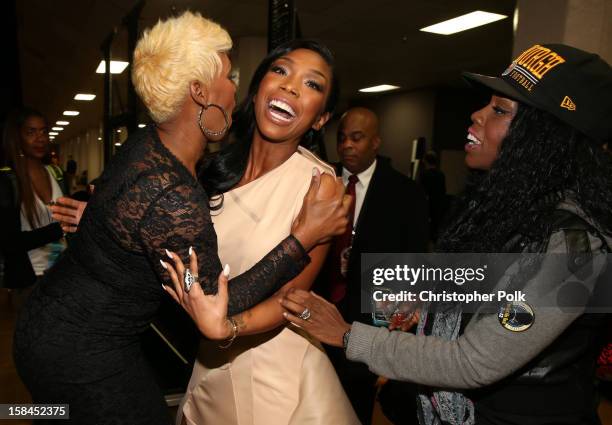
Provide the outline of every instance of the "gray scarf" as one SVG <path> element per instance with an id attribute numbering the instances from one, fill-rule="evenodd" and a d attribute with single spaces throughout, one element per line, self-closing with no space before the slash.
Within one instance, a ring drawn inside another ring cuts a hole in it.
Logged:
<path id="1" fill-rule="evenodd" d="M 462 393 L 437 389 L 431 391 L 420 391 L 417 400 L 420 407 L 418 414 L 420 425 L 440 425 L 444 424 L 457 425 L 475 425 L 474 410 L 474 403 Z M 435 314 L 429 316 L 429 320 L 433 320 L 431 335 L 450 340 L 454 340 L 458 338 L 461 324 L 462 314 L 461 304 L 445 303 L 437 306 Z M 417 329 L 417 335 L 424 335 L 424 329 L 428 319 L 428 311 L 431 305 L 427 304 L 422 308 L 421 317 Z"/>

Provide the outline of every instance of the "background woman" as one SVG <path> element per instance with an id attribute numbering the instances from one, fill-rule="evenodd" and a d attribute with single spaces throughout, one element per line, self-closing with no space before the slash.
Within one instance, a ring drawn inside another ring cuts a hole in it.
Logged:
<path id="1" fill-rule="evenodd" d="M 164 259 L 170 250 L 175 258 L 197 250 L 200 275 L 193 289 L 193 297 L 206 306 L 198 312 L 200 330 L 209 337 L 219 339 L 231 335 L 233 325 L 226 319 L 227 297 L 203 294 L 217 292 L 217 278 L 221 271 L 215 235 L 208 208 L 208 197 L 196 179 L 196 165 L 203 155 L 206 143 L 222 138 L 230 124 L 226 113 L 234 108 L 235 87 L 229 76 L 231 67 L 227 52 L 231 46 L 229 35 L 219 25 L 187 11 L 182 15 L 159 23 L 144 33 L 135 50 L 132 77 L 136 90 L 156 124 L 130 137 L 98 180 L 95 191 L 70 248 L 31 295 L 17 323 L 14 347 L 17 368 L 36 403 L 69 403 L 71 421 L 80 424 L 157 424 L 170 422 L 165 403 L 141 353 L 139 337 L 149 323 L 164 295 L 160 283 L 166 276 Z M 346 211 L 338 198 L 321 202 L 312 193 L 288 236 L 247 272 L 233 279 L 229 289 L 229 313 L 234 314 L 257 303 L 275 289 L 298 274 L 308 262 L 306 250 L 344 228 Z"/>
<path id="2" fill-rule="evenodd" d="M 12 288 L 24 288 L 30 286 L 53 265 L 64 248 L 63 233 L 59 223 L 53 220 L 46 205 L 62 196 L 61 187 L 44 165 L 43 160 L 49 149 L 49 140 L 46 120 L 41 113 L 26 107 L 13 112 L 8 118 L 4 126 L 3 147 L 4 164 L 0 172 L 0 229 L 3 236 L 0 245 L 4 276 L 0 277 L 1 286 Z"/>
<path id="3" fill-rule="evenodd" d="M 250 84 L 248 95 L 235 114 L 234 134 L 237 140 L 216 156 L 204 171 L 201 181 L 210 195 L 221 195 L 221 205 L 212 215 L 219 240 L 219 257 L 235 271 L 242 272 L 250 267 L 271 248 L 288 235 L 308 187 L 313 166 L 332 175 L 334 170 L 299 145 L 321 130 L 333 111 L 338 97 L 338 83 L 335 73 L 333 56 L 325 46 L 311 40 L 297 40 L 276 48 L 259 65 Z M 256 307 L 234 316 L 240 337 L 225 351 L 209 341 L 202 344 L 181 410 L 186 424 L 353 424 L 358 422 L 332 366 L 322 348 L 296 327 L 283 325 L 282 309 L 278 301 L 281 292 Z M 311 263 L 297 277 L 283 287 L 283 291 L 290 287 L 309 289 L 320 269 L 328 250 L 328 245 L 321 245 L 310 252 Z"/>
<path id="4" fill-rule="evenodd" d="M 533 267 L 516 264 L 506 277 L 526 292 L 530 307 L 507 323 L 497 317 L 513 304 L 503 304 L 495 314 L 462 315 L 458 306 L 447 309 L 431 305 L 428 314 L 422 313 L 417 335 L 395 332 L 358 323 L 346 324 L 332 305 L 312 294 L 296 291 L 283 302 L 292 313 L 288 317 L 324 342 L 345 348 L 348 359 L 365 362 L 376 374 L 426 385 L 420 396 L 419 420 L 424 424 L 598 424 L 594 371 L 599 339 L 605 334 L 606 315 L 585 314 L 585 301 L 570 308 L 559 308 L 564 291 L 577 284 L 590 294 L 609 288 L 606 259 L 612 245 L 612 164 L 601 145 L 612 138 L 612 69 L 597 56 L 565 45 L 536 45 L 521 54 L 499 78 L 467 73 L 467 78 L 492 93 L 489 104 L 472 115 L 473 124 L 468 131 L 466 165 L 480 172 L 475 175 L 465 196 L 465 211 L 441 237 L 438 249 L 451 252 L 536 253 L 547 254 Z M 312 316 L 307 322 L 294 316 L 309 307 Z M 610 295 L 599 304 L 610 311 Z M 572 263 L 555 261 L 561 255 Z"/>

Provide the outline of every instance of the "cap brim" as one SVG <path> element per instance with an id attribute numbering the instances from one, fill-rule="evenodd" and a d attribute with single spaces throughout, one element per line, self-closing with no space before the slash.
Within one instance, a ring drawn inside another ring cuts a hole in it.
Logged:
<path id="1" fill-rule="evenodd" d="M 488 76 L 469 72 L 463 72 L 462 75 L 465 80 L 471 85 L 477 88 L 485 88 L 504 95 L 514 100 L 535 106 L 532 101 L 524 96 L 511 85 L 501 78 Z"/>

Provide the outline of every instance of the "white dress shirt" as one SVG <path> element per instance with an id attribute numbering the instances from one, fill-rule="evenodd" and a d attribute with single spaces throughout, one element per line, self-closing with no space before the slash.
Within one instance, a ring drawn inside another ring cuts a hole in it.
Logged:
<path id="1" fill-rule="evenodd" d="M 358 220 L 359 215 L 363 205 L 364 199 L 366 194 L 373 174 L 377 163 L 376 158 L 373 163 L 365 170 L 357 175 L 359 180 L 355 186 L 356 197 L 355 204 L 355 209 L 353 226 L 355 226 Z M 353 174 L 343 167 L 342 170 L 342 180 L 345 187 L 348 185 L 349 176 Z"/>

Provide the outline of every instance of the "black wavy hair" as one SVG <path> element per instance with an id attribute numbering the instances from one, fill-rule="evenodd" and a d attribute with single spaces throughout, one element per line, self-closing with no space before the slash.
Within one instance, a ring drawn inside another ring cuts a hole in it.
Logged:
<path id="1" fill-rule="evenodd" d="M 462 212 L 442 235 L 437 246 L 437 251 L 454 252 L 503 252 L 505 244 L 518 234 L 533 242 L 544 242 L 551 229 L 551 216 L 562 199 L 571 198 L 597 226 L 603 233 L 612 234 L 612 160 L 603 150 L 602 146 L 547 112 L 519 103 L 518 111 L 501 146 L 498 157 L 488 172 L 473 172 L 469 178 L 467 187 L 459 208 Z"/>
<path id="2" fill-rule="evenodd" d="M 253 100 L 265 75 L 275 60 L 295 50 L 306 49 L 318 53 L 330 67 L 332 72 L 332 79 L 329 94 L 324 111 L 333 113 L 339 97 L 339 83 L 336 71 L 334 56 L 326 46 L 316 40 L 306 39 L 297 39 L 279 46 L 273 50 L 264 58 L 255 71 L 250 83 L 247 96 L 234 112 L 232 117 L 233 121 L 231 135 L 234 141 L 226 145 L 217 153 L 210 155 L 203 165 L 200 174 L 200 180 L 210 198 L 219 196 L 237 184 L 245 172 L 253 137 L 256 127 L 256 120 Z M 301 144 L 308 144 L 317 132 L 311 128 L 302 138 Z M 212 209 L 219 209 L 221 202 L 214 200 L 211 204 Z"/>

